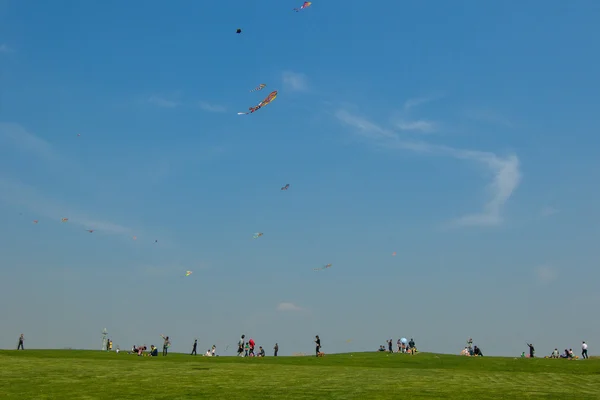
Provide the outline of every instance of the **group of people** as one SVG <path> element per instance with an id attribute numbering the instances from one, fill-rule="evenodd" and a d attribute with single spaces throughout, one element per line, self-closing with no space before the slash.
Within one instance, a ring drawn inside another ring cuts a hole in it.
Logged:
<path id="1" fill-rule="evenodd" d="M 557 348 L 555 348 L 551 355 L 546 358 L 557 358 L 570 359 L 574 359 L 578 358 L 574 353 L 572 349 L 573 348 L 566 350 L 565 348 L 564 353 L 560 354 Z M 588 357 L 588 346 L 586 342 L 582 340 L 581 350 L 582 348 L 581 355 L 582 359 L 587 359 Z"/>
<path id="2" fill-rule="evenodd" d="M 216 345 L 213 345 L 212 348 L 208 349 L 204 355 L 205 356 L 209 357 L 213 356 L 212 357 L 218 356 L 216 353 Z M 193 344 L 193 348 L 191 354 L 189 355 L 197 355 L 197 339 L 195 339 Z"/>
<path id="3" fill-rule="evenodd" d="M 247 341 L 245 341 L 245 336 L 243 333 L 238 343 L 238 349 L 237 354 L 241 357 L 265 357 L 266 355 L 264 348 L 261 346 L 259 346 L 258 353 L 255 353 L 255 341 L 251 338 Z M 277 356 L 278 350 L 278 344 L 276 343 L 274 347 L 274 356 Z"/>
<path id="4" fill-rule="evenodd" d="M 417 350 L 413 337 L 408 341 L 404 338 L 400 339 L 396 342 L 397 348 L 397 353 L 405 353 L 416 354 Z M 393 339 L 386 340 L 388 347 L 388 352 L 392 353 L 394 352 L 393 347 Z M 382 352 L 386 352 L 385 346 L 381 345 L 380 346 L 378 351 Z"/>
<path id="5" fill-rule="evenodd" d="M 473 340 L 474 339 L 470 338 L 467 341 L 467 346 L 461 351 L 461 355 L 468 356 L 483 356 L 483 354 L 481 350 L 477 345 L 473 346 Z"/>

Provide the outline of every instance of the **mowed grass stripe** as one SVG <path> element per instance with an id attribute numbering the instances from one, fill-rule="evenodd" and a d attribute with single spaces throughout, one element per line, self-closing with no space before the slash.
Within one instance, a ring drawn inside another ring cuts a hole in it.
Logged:
<path id="1" fill-rule="evenodd" d="M 265 398 L 324 399 L 454 398 L 468 399 L 529 398 L 552 398 L 569 399 L 600 398 L 600 363 L 596 360 L 585 361 L 505 359 L 492 357 L 471 359 L 461 357 L 421 354 L 415 357 L 374 353 L 357 353 L 353 355 L 333 355 L 321 359 L 306 357 L 285 357 L 258 359 L 242 359 L 231 357 L 205 358 L 174 354 L 167 357 L 143 358 L 125 354 L 109 354 L 96 352 L 44 351 L 29 352 L 0 352 L 0 398 L 39 399 L 128 399 L 132 398 L 159 399 L 189 399 L 193 398 L 242 399 Z"/>

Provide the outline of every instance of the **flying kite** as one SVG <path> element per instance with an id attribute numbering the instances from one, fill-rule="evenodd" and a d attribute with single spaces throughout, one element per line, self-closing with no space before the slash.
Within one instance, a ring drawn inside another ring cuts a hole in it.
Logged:
<path id="1" fill-rule="evenodd" d="M 61 222 L 63 222 L 63 223 L 68 221 L 68 218 L 63 218 L 62 217 Z"/>
<path id="2" fill-rule="evenodd" d="M 237 34 L 240 34 L 242 31 L 239 27 L 236 31 Z"/>
<path id="3" fill-rule="evenodd" d="M 266 88 L 266 84 L 261 84 L 257 86 L 257 87 L 250 91 L 251 92 L 262 90 L 265 86 Z"/>
<path id="4" fill-rule="evenodd" d="M 253 237 L 255 239 L 259 238 L 259 237 L 263 236 L 263 233 L 262 232 L 258 232 L 254 234 Z"/>
<path id="5" fill-rule="evenodd" d="M 393 251 L 392 256 L 396 256 L 396 252 L 394 252 Z"/>
<path id="6" fill-rule="evenodd" d="M 320 268 L 315 268 L 312 270 L 317 271 L 318 271 L 330 268 L 331 266 L 332 268 L 332 264 L 328 264 Z"/>
<path id="7" fill-rule="evenodd" d="M 286 190 L 286 192 L 289 188 L 290 186 L 291 185 L 287 184 L 281 188 L 282 191 Z"/>
<path id="8" fill-rule="evenodd" d="M 40 221 L 37 220 L 33 220 L 33 223 L 36 224 Z"/>
<path id="9" fill-rule="evenodd" d="M 254 112 L 267 105 L 271 102 L 276 98 L 278 93 L 277 91 L 273 91 L 262 101 L 256 106 L 254 107 L 250 107 L 248 112 L 242 113 L 244 112 L 238 112 L 238 115 L 246 115 Z"/>
<path id="10" fill-rule="evenodd" d="M 87 232 L 92 233 L 95 231 L 93 230 L 86 230 Z"/>
<path id="11" fill-rule="evenodd" d="M 298 12 L 303 9 L 308 8 L 310 5 L 311 7 L 312 2 L 307 1 L 306 0 L 300 8 L 294 8 L 294 11 Z"/>
<path id="12" fill-rule="evenodd" d="M 82 134 L 77 134 L 78 137 L 82 136 L 80 135 Z"/>
<path id="13" fill-rule="evenodd" d="M 191 275 L 193 272 L 194 271 L 186 271 L 185 277 L 186 276 L 187 277 Z"/>
<path id="14" fill-rule="evenodd" d="M 133 240 L 137 240 L 137 236 L 133 236 L 132 238 Z"/>

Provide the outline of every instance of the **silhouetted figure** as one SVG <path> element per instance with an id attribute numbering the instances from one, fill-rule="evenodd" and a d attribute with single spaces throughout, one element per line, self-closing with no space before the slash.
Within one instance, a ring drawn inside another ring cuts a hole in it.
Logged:
<path id="1" fill-rule="evenodd" d="M 274 347 L 274 356 L 276 357 L 278 355 L 278 351 L 279 347 L 278 348 L 278 343 L 276 343 Z"/>
<path id="2" fill-rule="evenodd" d="M 197 340 L 196 338 L 193 344 L 193 349 L 191 355 L 197 355 Z"/>
<path id="3" fill-rule="evenodd" d="M 17 350 L 24 350 L 24 334 L 21 334 L 19 338 L 18 346 Z"/>

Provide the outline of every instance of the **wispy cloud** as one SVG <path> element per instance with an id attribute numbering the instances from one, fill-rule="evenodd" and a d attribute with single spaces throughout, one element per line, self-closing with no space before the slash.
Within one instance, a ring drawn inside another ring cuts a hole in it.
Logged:
<path id="1" fill-rule="evenodd" d="M 175 101 L 169 100 L 162 97 L 156 95 L 152 95 L 147 99 L 148 103 L 152 104 L 158 107 L 167 108 L 174 108 L 179 107 L 180 103 Z"/>
<path id="2" fill-rule="evenodd" d="M 477 162 L 487 168 L 494 175 L 489 187 L 490 199 L 484 206 L 482 211 L 459 218 L 455 222 L 460 225 L 499 225 L 502 221 L 501 213 L 505 204 L 519 184 L 521 179 L 519 168 L 519 161 L 516 155 L 502 157 L 490 152 L 461 149 L 445 146 L 435 145 L 422 141 L 409 141 L 401 139 L 395 132 L 384 128 L 364 118 L 353 115 L 344 110 L 340 110 L 334 115 L 343 123 L 351 126 L 358 130 L 361 135 L 368 138 L 385 147 L 434 155 L 442 155 Z"/>
<path id="3" fill-rule="evenodd" d="M 297 73 L 290 71 L 286 71 L 282 73 L 282 81 L 284 86 L 287 90 L 303 92 L 308 90 L 308 81 L 306 75 L 301 73 Z"/>
<path id="4" fill-rule="evenodd" d="M 418 106 L 423 105 L 432 101 L 440 99 L 443 96 L 440 94 L 433 94 L 435 95 L 416 97 L 418 98 L 412 98 L 405 101 L 404 106 L 403 108 L 405 112 L 409 112 L 410 111 L 414 108 Z"/>
<path id="5" fill-rule="evenodd" d="M 304 309 L 292 303 L 288 302 L 283 302 L 279 304 L 276 309 L 278 311 L 303 311 Z"/>
<path id="6" fill-rule="evenodd" d="M 418 131 L 424 133 L 428 133 L 436 131 L 436 125 L 434 122 L 423 120 L 417 120 L 415 121 L 401 121 L 396 124 L 399 129 L 405 131 Z"/>
<path id="7" fill-rule="evenodd" d="M 543 207 L 540 213 L 541 213 L 541 216 L 546 217 L 553 215 L 559 212 L 559 210 L 551 206 L 547 206 Z"/>
<path id="8" fill-rule="evenodd" d="M 27 209 L 39 219 L 41 224 L 43 221 L 41 217 L 48 218 L 49 221 L 53 221 L 60 222 L 61 218 L 68 218 L 68 223 L 77 225 L 86 229 L 93 229 L 102 232 L 115 235 L 130 235 L 134 232 L 131 228 L 102 219 L 98 219 L 80 211 L 69 205 L 63 204 L 53 199 L 47 197 L 31 186 L 16 180 L 0 177 L 0 201 Z"/>
<path id="9" fill-rule="evenodd" d="M 33 153 L 37 156 L 54 161 L 60 159 L 59 155 L 57 154 L 49 143 L 43 139 L 27 131 L 25 128 L 18 124 L 14 123 L 4 123 L 0 122 L 0 140 L 4 141 L 24 151 Z"/>
<path id="10" fill-rule="evenodd" d="M 7 53 L 12 51 L 12 50 L 8 45 L 4 44 L 0 44 L 0 53 Z"/>
<path id="11" fill-rule="evenodd" d="M 210 104 L 206 102 L 201 102 L 197 105 L 203 110 L 209 112 L 219 113 L 224 112 L 226 111 L 226 107 L 218 105 Z"/>
<path id="12" fill-rule="evenodd" d="M 558 270 L 555 268 L 547 266 L 540 266 L 535 269 L 536 276 L 539 282 L 544 284 L 549 283 L 556 280 L 558 277 Z"/>

